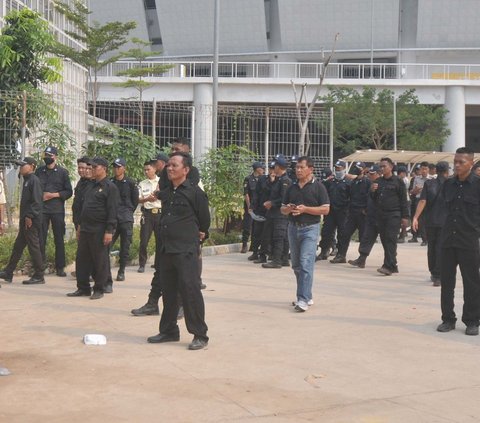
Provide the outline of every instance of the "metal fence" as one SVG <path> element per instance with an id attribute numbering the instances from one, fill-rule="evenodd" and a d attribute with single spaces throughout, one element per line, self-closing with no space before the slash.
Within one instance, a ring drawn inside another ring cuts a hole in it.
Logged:
<path id="1" fill-rule="evenodd" d="M 299 131 L 297 112 L 294 106 L 244 105 L 220 104 L 218 108 L 218 135 L 217 146 L 221 147 L 235 144 L 248 148 L 261 160 L 265 162 L 280 153 L 289 156 L 299 153 L 298 147 Z M 211 106 L 194 107 L 192 103 L 178 102 L 143 102 L 143 133 L 154 137 L 159 148 L 165 147 L 176 137 L 185 137 L 192 140 L 193 151 L 199 143 L 208 143 L 211 133 L 212 111 Z M 330 162 L 330 113 L 317 108 L 312 114 L 308 125 L 307 152 L 314 160 L 317 166 L 328 166 Z M 96 103 L 96 115 L 99 120 L 112 123 L 128 129 L 142 130 L 140 123 L 140 105 L 138 101 L 107 101 L 103 100 Z"/>

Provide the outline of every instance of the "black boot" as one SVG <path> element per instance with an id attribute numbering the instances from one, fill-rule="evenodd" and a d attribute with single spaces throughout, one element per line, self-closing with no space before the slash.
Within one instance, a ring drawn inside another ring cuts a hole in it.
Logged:
<path id="1" fill-rule="evenodd" d="M 316 257 L 316 261 L 325 260 L 327 260 L 328 256 L 329 256 L 328 251 L 328 250 L 322 248 L 320 254 Z"/>
<path id="2" fill-rule="evenodd" d="M 124 281 L 125 279 L 125 268 L 121 267 L 120 267 L 117 274 L 116 281 Z"/>
<path id="3" fill-rule="evenodd" d="M 366 258 L 367 256 L 361 254 L 356 260 L 349 260 L 348 263 L 353 266 L 361 268 L 365 268 Z"/>
<path id="4" fill-rule="evenodd" d="M 258 259 L 259 257 L 258 253 L 254 252 L 247 258 L 249 261 L 253 261 Z"/>
<path id="5" fill-rule="evenodd" d="M 247 242 L 243 242 L 242 245 L 241 251 L 240 251 L 242 254 L 247 253 L 248 249 L 248 244 Z"/>
<path id="6" fill-rule="evenodd" d="M 334 264 L 341 263 L 346 263 L 346 257 L 339 254 L 337 254 L 331 261 L 330 259 L 330 263 Z"/>
<path id="7" fill-rule="evenodd" d="M 253 263 L 258 264 L 262 263 L 266 263 L 267 261 L 266 255 L 263 254 L 259 254 L 258 258 L 254 260 L 253 259 Z"/>

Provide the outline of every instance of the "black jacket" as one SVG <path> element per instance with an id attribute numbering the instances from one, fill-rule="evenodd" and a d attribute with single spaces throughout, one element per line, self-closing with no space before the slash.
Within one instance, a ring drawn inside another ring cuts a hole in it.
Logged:
<path id="1" fill-rule="evenodd" d="M 65 213 L 64 205 L 65 201 L 71 197 L 73 193 L 72 186 L 69 177 L 68 171 L 62 167 L 56 165 L 52 170 L 44 166 L 38 168 L 35 173 L 40 180 L 43 192 L 59 193 L 60 197 L 58 198 L 54 198 L 44 202 L 44 213 Z"/>
<path id="2" fill-rule="evenodd" d="M 43 193 L 40 180 L 35 174 L 32 173 L 23 177 L 23 182 L 20 206 L 20 219 L 22 220 L 29 216 L 35 223 L 40 223 L 42 219 L 43 201 Z"/>
<path id="3" fill-rule="evenodd" d="M 124 178 L 120 181 L 115 178 L 111 178 L 112 183 L 116 186 L 119 191 L 120 200 L 118 209 L 117 214 L 117 219 L 119 223 L 134 222 L 133 214 L 138 204 L 139 197 L 139 193 L 138 188 L 134 180 L 125 176 Z"/>

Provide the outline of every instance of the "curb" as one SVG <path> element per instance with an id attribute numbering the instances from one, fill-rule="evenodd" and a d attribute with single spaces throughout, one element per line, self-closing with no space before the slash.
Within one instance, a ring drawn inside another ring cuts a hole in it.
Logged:
<path id="1" fill-rule="evenodd" d="M 202 256 L 206 257 L 208 256 L 212 256 L 224 254 L 235 253 L 240 253 L 242 245 L 242 243 L 237 243 L 233 244 L 227 244 L 215 246 L 212 246 L 202 247 Z"/>

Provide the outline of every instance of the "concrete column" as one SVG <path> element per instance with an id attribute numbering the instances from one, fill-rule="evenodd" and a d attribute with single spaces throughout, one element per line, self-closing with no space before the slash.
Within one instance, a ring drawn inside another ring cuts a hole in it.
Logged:
<path id="1" fill-rule="evenodd" d="M 465 111 L 465 98 L 464 87 L 460 86 L 451 86 L 446 87 L 445 106 L 448 111 L 447 115 L 448 125 L 451 133 L 448 138 L 444 146 L 443 150 L 447 152 L 454 152 L 457 148 L 465 146 L 465 124 L 466 120 Z"/>
<path id="2" fill-rule="evenodd" d="M 207 151 L 212 148 L 212 85 L 205 83 L 194 84 L 194 96 L 193 96 L 195 111 L 194 149 L 193 154 L 197 163 Z"/>

